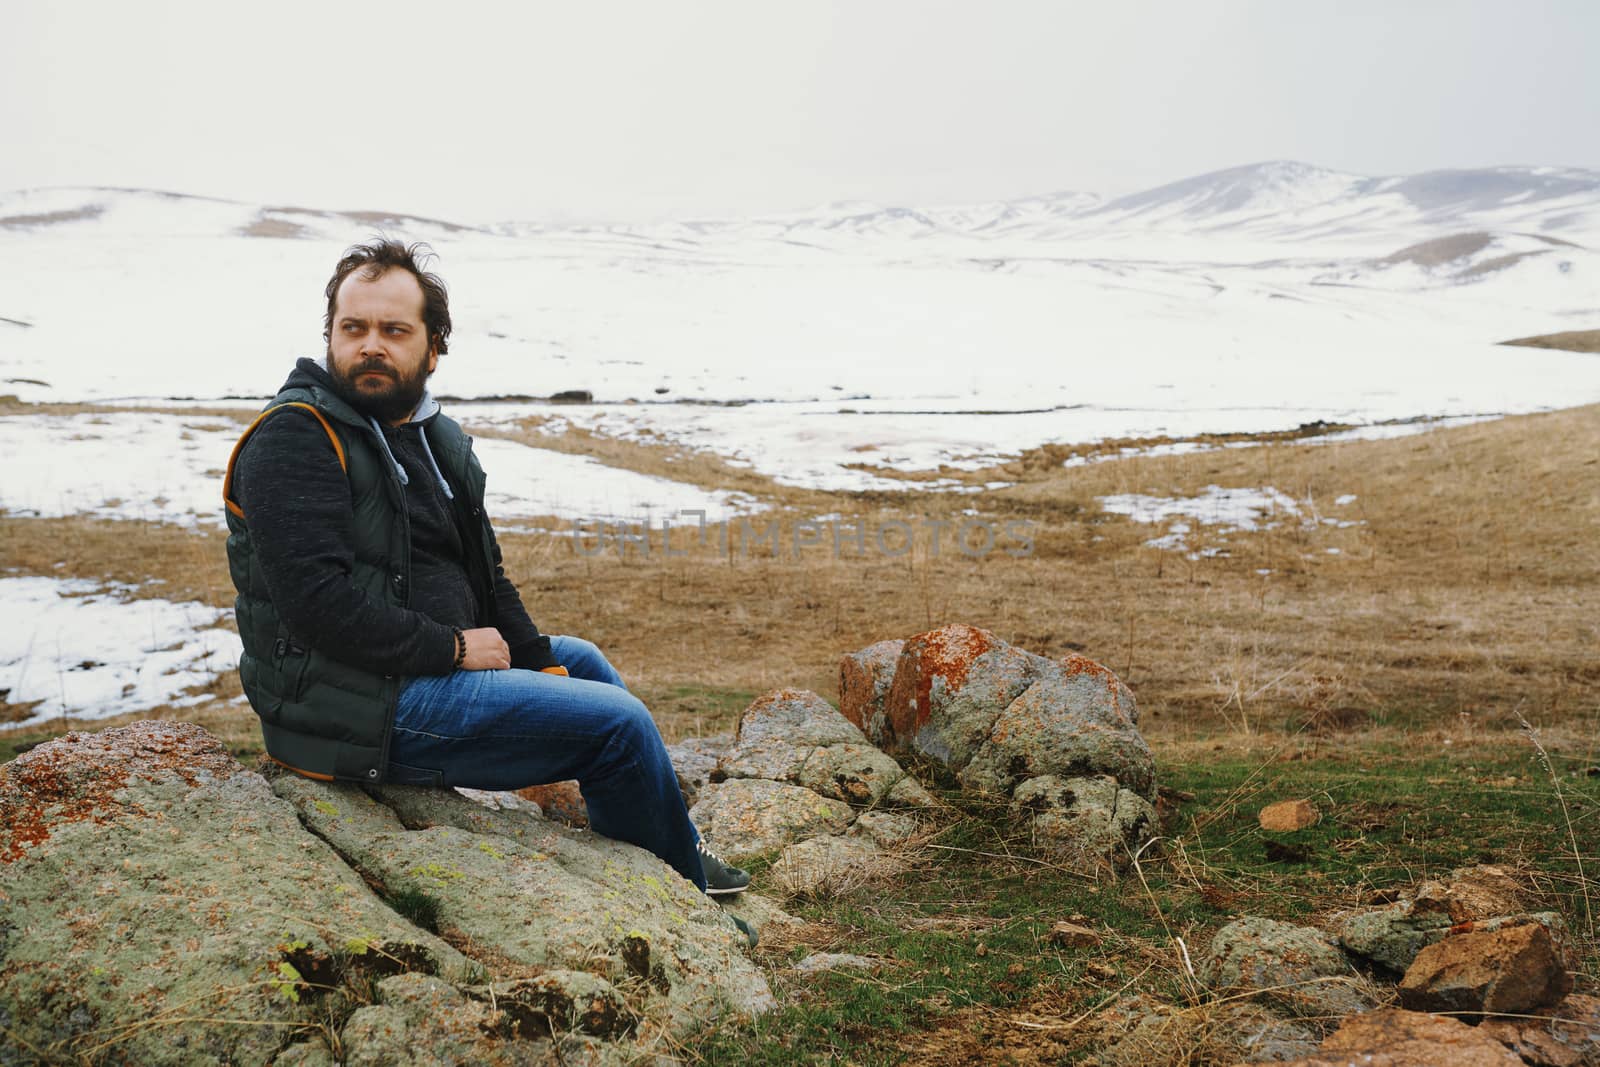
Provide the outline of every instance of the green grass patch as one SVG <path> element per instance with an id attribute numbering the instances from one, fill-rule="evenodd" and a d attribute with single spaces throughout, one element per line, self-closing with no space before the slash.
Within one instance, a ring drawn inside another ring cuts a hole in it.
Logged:
<path id="1" fill-rule="evenodd" d="M 803 976 L 787 969 L 813 949 L 799 944 L 765 959 L 783 1008 L 754 1023 L 703 1034 L 690 1051 L 702 1062 L 895 1064 L 958 1061 L 947 1035 L 975 1033 L 1008 1017 L 1067 1019 L 1108 1003 L 1125 990 L 1179 1003 L 1186 993 L 1175 940 L 1181 936 L 1197 964 L 1216 929 L 1246 913 L 1315 924 L 1339 908 L 1363 906 L 1373 889 L 1397 888 L 1479 862 L 1509 866 L 1581 935 L 1587 924 L 1582 888 L 1556 789 L 1526 738 L 1509 734 L 1502 742 L 1463 748 L 1377 745 L 1286 761 L 1251 759 L 1221 750 L 1194 762 L 1161 766 L 1162 784 L 1192 798 L 1167 805 L 1164 841 L 1142 860 L 1144 884 L 1135 872 L 1098 882 L 1054 867 L 998 806 L 947 793 L 963 814 L 936 839 L 921 868 L 885 886 L 869 887 L 839 900 L 796 906 L 793 912 L 832 931 L 817 950 L 859 953 L 884 960 L 879 970 Z M 1587 775 L 1583 760 L 1554 760 L 1594 900 L 1600 857 L 1592 854 L 1600 812 L 1600 777 Z M 1309 798 L 1323 813 L 1319 824 L 1296 833 L 1266 833 L 1256 822 L 1260 808 L 1275 800 Z M 1096 948 L 1062 948 L 1050 943 L 1051 926 L 1064 919 L 1091 927 L 1104 938 Z M 1580 969 L 1593 981 L 1600 975 L 1594 943 L 1579 940 L 1587 949 Z"/>

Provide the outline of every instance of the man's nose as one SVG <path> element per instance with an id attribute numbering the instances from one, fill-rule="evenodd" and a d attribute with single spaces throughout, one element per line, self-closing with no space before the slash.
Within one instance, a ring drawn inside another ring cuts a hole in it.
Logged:
<path id="1" fill-rule="evenodd" d="M 383 338 L 378 330 L 367 331 L 362 340 L 361 350 L 363 354 L 383 354 L 386 350 L 383 343 Z"/>

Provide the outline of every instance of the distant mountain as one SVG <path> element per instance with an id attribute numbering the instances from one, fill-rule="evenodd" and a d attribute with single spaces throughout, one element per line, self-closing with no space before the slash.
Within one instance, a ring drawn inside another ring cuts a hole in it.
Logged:
<path id="1" fill-rule="evenodd" d="M 92 225 L 105 235 L 240 235 L 260 238 L 347 241 L 381 230 L 414 239 L 451 240 L 466 236 L 526 238 L 613 247 L 617 253 L 684 255 L 738 251 L 764 245 L 838 250 L 955 240 L 949 251 L 977 256 L 1060 254 L 1034 246 L 1076 243 L 1075 252 L 1101 241 L 1197 239 L 1215 248 L 1294 244 L 1302 256 L 1329 241 L 1341 257 L 1359 248 L 1377 257 L 1411 244 L 1460 232 L 1529 233 L 1600 247 L 1600 172 L 1570 168 L 1520 167 L 1433 171 L 1409 176 L 1366 177 L 1290 161 L 1273 161 L 1215 171 L 1110 200 L 1072 191 L 1008 200 L 924 207 L 852 201 L 829 204 L 810 211 L 750 218 L 710 218 L 651 224 L 508 223 L 479 225 L 379 211 L 267 206 L 153 191 L 106 188 L 52 188 L 0 194 L 0 234 Z"/>

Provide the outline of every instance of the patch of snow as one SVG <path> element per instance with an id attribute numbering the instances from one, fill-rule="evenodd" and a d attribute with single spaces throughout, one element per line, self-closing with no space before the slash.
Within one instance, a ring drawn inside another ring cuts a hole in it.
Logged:
<path id="1" fill-rule="evenodd" d="M 1182 498 L 1160 497 L 1141 494 L 1116 494 L 1099 498 L 1102 509 L 1110 513 L 1124 515 L 1136 522 L 1151 524 L 1165 522 L 1175 517 L 1187 518 L 1215 528 L 1218 534 L 1275 528 L 1285 518 L 1294 518 L 1303 526 L 1331 525 L 1339 528 L 1362 525 L 1360 521 L 1315 516 L 1308 500 L 1304 505 L 1277 488 L 1225 488 L 1210 484 L 1199 496 Z M 1187 552 L 1191 527 L 1187 521 L 1172 522 L 1165 535 L 1144 542 L 1145 547 Z M 1188 554 L 1190 559 L 1227 554 L 1223 548 L 1212 546 Z"/>
<path id="2" fill-rule="evenodd" d="M 9 619 L 27 619 L 27 625 L 0 627 L 0 687 L 11 705 L 41 702 L 29 717 L 4 728 L 26 726 L 66 714 L 92 719 L 167 706 L 186 706 L 209 698 L 183 695 L 187 689 L 209 685 L 216 676 L 235 668 L 242 647 L 235 632 L 215 625 L 232 614 L 200 603 L 130 598 L 131 587 L 43 577 L 0 577 L 0 610 Z"/>
<path id="3" fill-rule="evenodd" d="M 233 419 L 213 416 L 118 412 L 101 414 L 0 416 L 0 451 L 14 458 L 0 487 L 0 507 L 13 514 L 44 517 L 77 515 L 190 525 L 223 525 L 222 481 L 228 458 L 244 426 Z"/>

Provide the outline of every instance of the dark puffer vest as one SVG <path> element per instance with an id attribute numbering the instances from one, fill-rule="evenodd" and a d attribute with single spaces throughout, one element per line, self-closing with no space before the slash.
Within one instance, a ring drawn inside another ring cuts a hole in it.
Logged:
<path id="1" fill-rule="evenodd" d="M 354 566 L 351 581 L 373 599 L 404 607 L 411 584 L 409 523 L 406 516 L 405 491 L 371 424 L 329 389 L 302 379 L 281 391 L 242 436 L 230 457 L 224 490 L 229 532 L 227 551 L 231 576 L 237 590 L 236 617 L 243 647 L 239 670 L 244 693 L 261 720 L 264 744 L 271 758 L 309 777 L 377 782 L 384 780 L 391 731 L 402 677 L 365 671 L 295 642 L 269 597 L 243 513 L 231 494 L 234 466 L 245 443 L 261 423 L 289 405 L 311 410 L 322 424 L 349 479 L 353 509 Z M 458 526 L 478 536 L 463 536 L 466 570 L 480 605 L 493 604 L 493 539 L 482 509 L 486 479 L 459 424 L 436 414 L 424 429 L 441 471 L 453 489 Z"/>

